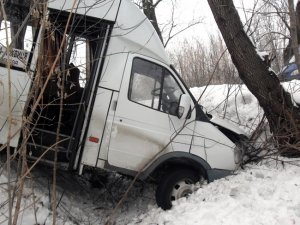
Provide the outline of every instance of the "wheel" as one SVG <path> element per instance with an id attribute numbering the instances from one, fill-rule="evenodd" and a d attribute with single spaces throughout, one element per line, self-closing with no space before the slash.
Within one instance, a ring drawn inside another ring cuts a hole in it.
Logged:
<path id="1" fill-rule="evenodd" d="M 182 169 L 178 170 L 168 171 L 160 180 L 157 187 L 156 192 L 156 201 L 158 206 L 165 210 L 172 208 L 172 202 L 180 198 L 184 197 L 188 197 L 191 193 L 195 191 L 196 189 L 195 183 L 199 182 L 201 177 L 196 171 L 189 169 Z"/>

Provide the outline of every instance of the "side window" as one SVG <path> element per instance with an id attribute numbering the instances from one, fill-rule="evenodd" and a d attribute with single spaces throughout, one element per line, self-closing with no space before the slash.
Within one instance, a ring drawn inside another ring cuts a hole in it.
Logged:
<path id="1" fill-rule="evenodd" d="M 177 115 L 178 106 L 180 97 L 183 93 L 171 73 L 161 66 L 148 61 L 137 58 L 133 59 L 133 65 L 131 75 L 129 94 L 129 100 L 166 113 L 173 115 Z"/>
<path id="2" fill-rule="evenodd" d="M 68 13 L 51 9 L 49 12 L 49 20 L 52 24 L 45 31 L 43 46 L 43 51 L 44 59 L 43 64 L 44 74 L 47 75 L 61 47 L 63 48 L 62 52 L 56 65 L 56 74 L 53 74 L 53 80 L 61 78 L 55 76 L 60 74 L 59 73 L 65 74 L 65 90 L 70 97 L 69 99 L 75 98 L 74 92 L 78 93 L 78 99 L 82 96 L 84 89 L 88 90 L 93 83 L 95 78 L 96 70 L 99 64 L 100 60 L 98 60 L 99 55 L 103 46 L 103 42 L 108 28 L 107 24 L 101 22 L 96 19 L 84 16 L 76 15 L 71 19 L 73 21 L 68 30 L 65 39 L 63 36 L 68 18 Z"/>
<path id="3" fill-rule="evenodd" d="M 78 79 L 80 87 L 84 88 L 86 84 L 87 80 L 90 76 L 91 70 L 90 65 L 87 63 L 90 61 L 88 57 L 90 57 L 86 54 L 89 49 L 88 48 L 88 40 L 84 38 L 78 37 L 74 37 L 74 40 L 71 46 L 70 42 L 69 44 L 72 49 L 71 52 L 71 56 L 69 61 L 69 65 L 70 64 L 76 65 L 80 72 L 80 75 Z"/>
<path id="4" fill-rule="evenodd" d="M 8 19 L 6 22 L 0 18 L 0 63 L 3 67 L 9 59 L 11 66 L 24 70 L 28 63 L 30 52 L 32 49 L 33 44 L 35 40 L 34 39 L 38 30 L 39 20 L 30 16 L 25 26 L 21 26 L 25 18 L 29 12 L 29 8 L 26 7 L 26 3 L 15 5 L 10 3 L 5 5 L 5 9 L 7 12 Z M 7 52 L 7 43 L 10 47 L 9 55 Z"/>
<path id="5" fill-rule="evenodd" d="M 159 101 L 161 85 L 163 74 L 163 69 L 159 66 L 143 60 L 136 58 L 138 59 L 134 59 L 131 78 L 130 90 L 129 95 L 129 99 L 133 101 L 155 109 L 159 109 Z"/>

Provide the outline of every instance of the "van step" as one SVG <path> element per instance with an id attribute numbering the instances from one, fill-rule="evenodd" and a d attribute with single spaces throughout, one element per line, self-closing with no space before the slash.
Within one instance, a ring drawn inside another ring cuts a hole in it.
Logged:
<path id="1" fill-rule="evenodd" d="M 56 132 L 40 129 L 34 129 L 34 130 L 31 136 L 28 141 L 28 142 L 36 145 L 49 147 L 55 145 L 55 144 L 57 141 L 57 136 Z M 70 136 L 62 134 L 59 134 L 59 146 L 67 149 L 70 141 L 75 139 Z"/>
<path id="2" fill-rule="evenodd" d="M 44 165 L 54 166 L 54 162 L 51 160 L 43 159 L 45 158 L 40 159 L 37 157 L 31 156 L 27 156 L 27 159 L 29 163 L 33 163 L 37 161 L 38 161 Z M 56 167 L 57 169 L 64 170 L 68 170 L 69 163 L 65 162 L 57 162 Z"/>
<path id="3" fill-rule="evenodd" d="M 36 128 L 35 127 L 34 131 L 40 133 L 45 133 L 56 136 L 56 132 L 44 129 Z M 60 135 L 59 133 L 60 137 L 66 137 L 64 138 L 70 137 L 70 136 L 63 134 L 60 133 Z"/>
<path id="4" fill-rule="evenodd" d="M 60 162 L 68 162 L 69 160 L 67 148 L 65 148 L 61 146 L 47 146 L 31 143 L 27 143 L 27 155 L 32 158 L 38 158 L 42 157 L 42 159 L 51 161 L 53 162 L 54 161 L 55 151 L 57 151 L 57 161 Z"/>

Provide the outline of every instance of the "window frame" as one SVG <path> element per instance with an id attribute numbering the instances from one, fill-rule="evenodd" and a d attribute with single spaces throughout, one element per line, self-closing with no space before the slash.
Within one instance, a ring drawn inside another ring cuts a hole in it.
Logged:
<path id="1" fill-rule="evenodd" d="M 94 82 L 98 83 L 99 81 L 93 80 L 96 75 L 98 66 L 103 62 L 98 59 L 104 46 L 101 45 L 105 44 L 104 42 L 104 34 L 108 25 L 112 25 L 111 21 L 106 21 L 102 19 L 86 15 L 76 14 L 76 13 L 71 16 L 71 22 L 69 27 L 66 33 L 69 37 L 71 42 L 67 44 L 67 48 L 65 56 L 61 53 L 61 57 L 65 57 L 66 63 L 57 63 L 63 66 L 67 63 L 71 62 L 72 50 L 77 39 L 75 38 L 84 39 L 87 46 L 88 42 L 97 45 L 93 47 L 90 45 L 90 51 L 93 51 L 93 55 L 94 59 L 87 59 L 91 56 L 86 55 L 86 69 L 87 71 L 88 62 L 89 60 L 89 68 L 90 74 L 85 73 L 84 85 L 85 86 L 81 88 L 88 89 Z M 69 12 L 58 10 L 59 9 L 48 8 L 48 15 L 49 19 L 55 26 L 56 30 L 63 34 L 65 31 L 65 27 L 61 24 L 65 24 L 69 18 Z M 83 27 L 89 24 L 89 29 L 84 29 Z M 78 65 L 75 65 L 78 69 L 82 64 Z M 78 78 L 81 79 L 81 77 Z"/>
<path id="2" fill-rule="evenodd" d="M 170 116 L 178 116 L 168 113 L 167 113 L 161 110 L 160 109 L 162 94 L 160 91 L 158 109 L 154 108 L 132 100 L 131 98 L 130 100 L 130 94 L 132 89 L 133 79 L 133 69 L 134 61 L 135 59 L 139 59 L 150 63 L 160 67 L 162 68 L 162 75 L 163 73 L 161 86 L 163 89 L 164 85 L 164 78 L 167 71 L 172 77 L 175 81 L 178 86 L 182 92 L 182 94 L 186 94 L 186 91 L 178 81 L 172 72 L 166 67 L 165 66 L 150 60 L 137 56 L 136 56 L 132 58 L 131 63 L 130 77 L 129 82 L 127 94 L 127 99 L 131 102 L 135 103 L 142 106 L 159 112 L 166 114 Z"/>
<path id="3" fill-rule="evenodd" d="M 36 28 L 36 30 L 33 37 L 31 49 L 32 50 L 28 51 L 24 49 L 17 49 L 23 51 L 27 51 L 29 55 L 28 54 L 28 59 L 27 63 L 26 63 L 24 68 L 16 67 L 18 66 L 13 66 L 13 64 L 11 64 L 10 69 L 12 69 L 18 71 L 26 72 L 30 71 L 30 66 L 32 62 L 33 56 L 37 43 L 40 31 L 40 19 Z M 2 67 L 7 68 L 7 64 L 3 62 L 0 62 L 0 67 Z M 6 49 L 5 54 L 7 54 L 7 50 L 8 46 L 4 46 Z M 29 23 L 25 26 L 31 26 L 31 23 Z M 9 20 L 8 22 L 10 22 Z M 16 49 L 15 47 L 14 49 Z M 1 55 L 0 57 L 1 59 Z M 11 43 L 10 44 L 11 46 Z"/>

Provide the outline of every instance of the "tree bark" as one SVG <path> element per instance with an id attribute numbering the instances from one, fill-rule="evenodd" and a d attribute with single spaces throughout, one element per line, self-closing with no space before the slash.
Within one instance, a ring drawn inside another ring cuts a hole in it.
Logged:
<path id="1" fill-rule="evenodd" d="M 293 55 L 292 42 L 291 37 L 288 41 L 288 44 L 284 50 L 283 56 L 284 64 L 288 64 L 289 62 L 289 61 Z M 295 12 L 296 18 L 297 34 L 298 44 L 300 44 L 299 42 L 300 40 L 300 2 L 298 2 L 296 6 L 296 10 Z"/>
<path id="2" fill-rule="evenodd" d="M 232 0 L 208 0 L 208 2 L 212 11 L 216 22 L 221 32 L 230 54 L 234 64 L 238 71 L 240 77 L 245 84 L 255 97 L 257 98 L 260 105 L 262 107 L 269 122 L 270 128 L 281 154 L 292 156 L 300 156 L 300 132 L 300 119 L 298 107 L 294 107 L 289 93 L 285 92 L 277 77 L 269 68 L 256 51 L 255 47 L 245 32 L 237 11 Z"/>
<path id="3" fill-rule="evenodd" d="M 294 1 L 292 0 L 288 0 L 289 7 L 290 23 L 291 39 L 291 43 L 293 51 L 293 54 L 295 58 L 295 62 L 297 66 L 298 70 L 299 72 L 300 70 L 300 58 L 298 46 L 299 45 L 297 31 L 297 20 L 295 11 L 294 6 Z"/>

